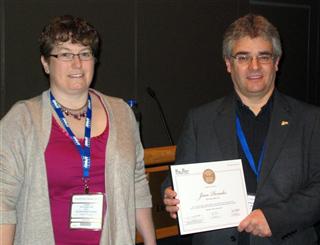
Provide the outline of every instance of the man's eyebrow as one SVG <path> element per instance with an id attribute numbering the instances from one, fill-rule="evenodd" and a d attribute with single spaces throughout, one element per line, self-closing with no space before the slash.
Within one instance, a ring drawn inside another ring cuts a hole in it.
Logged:
<path id="1" fill-rule="evenodd" d="M 251 53 L 244 51 L 240 51 L 234 54 L 237 55 L 247 55 Z"/>
<path id="2" fill-rule="evenodd" d="M 257 54 L 262 55 L 270 55 L 273 53 L 269 51 L 262 51 Z"/>
<path id="3" fill-rule="evenodd" d="M 245 51 L 244 51 L 240 51 L 234 54 L 237 55 L 254 55 L 249 52 Z M 261 51 L 256 55 L 267 55 L 265 54 L 269 55 L 272 55 L 272 52 L 268 51 Z"/>

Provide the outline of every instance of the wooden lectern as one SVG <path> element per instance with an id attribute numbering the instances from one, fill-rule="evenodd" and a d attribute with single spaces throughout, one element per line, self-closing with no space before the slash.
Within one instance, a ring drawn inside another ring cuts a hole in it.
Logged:
<path id="1" fill-rule="evenodd" d="M 165 209 L 160 192 L 160 186 L 163 181 L 168 173 L 169 167 L 175 160 L 176 146 L 164 146 L 162 147 L 158 147 L 146 148 L 144 151 L 144 160 L 145 164 L 146 172 L 148 176 L 153 205 L 152 213 L 156 231 L 156 238 L 159 239 L 174 236 L 179 234 L 175 219 L 174 221 L 165 210 Z M 143 242 L 141 237 L 138 233 L 136 241 L 138 243 Z"/>

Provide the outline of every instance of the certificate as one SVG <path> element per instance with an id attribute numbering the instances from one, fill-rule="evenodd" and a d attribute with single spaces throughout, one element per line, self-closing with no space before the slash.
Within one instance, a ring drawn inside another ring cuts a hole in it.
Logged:
<path id="1" fill-rule="evenodd" d="M 179 230 L 181 235 L 232 227 L 238 226 L 240 222 L 248 215 L 248 207 L 247 194 L 242 166 L 241 160 L 237 160 L 184 164 L 174 165 L 170 166 L 174 190 L 177 194 L 176 198 L 180 200 L 178 215 Z"/>

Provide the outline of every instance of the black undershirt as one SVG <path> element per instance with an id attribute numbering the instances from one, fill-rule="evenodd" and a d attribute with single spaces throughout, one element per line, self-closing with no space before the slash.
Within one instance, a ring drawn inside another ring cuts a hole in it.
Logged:
<path id="1" fill-rule="evenodd" d="M 258 163 L 265 139 L 268 131 L 271 113 L 273 96 L 271 97 L 267 103 L 267 104 L 263 106 L 257 116 L 245 105 L 241 101 L 238 97 L 236 105 L 236 112 L 240 120 L 241 126 L 251 153 L 254 159 L 255 165 L 258 170 Z M 243 170 L 248 194 L 255 194 L 257 187 L 257 177 L 251 168 L 240 143 L 239 139 L 237 137 L 238 146 L 239 158 L 242 159 Z M 249 237 L 248 233 L 243 232 L 239 234 L 238 245 L 249 245 Z M 263 164 L 263 158 L 262 160 L 262 166 Z"/>

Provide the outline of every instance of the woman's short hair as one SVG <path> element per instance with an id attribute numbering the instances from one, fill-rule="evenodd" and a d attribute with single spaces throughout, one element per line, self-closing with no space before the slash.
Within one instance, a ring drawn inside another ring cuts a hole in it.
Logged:
<path id="1" fill-rule="evenodd" d="M 223 58 L 230 58 L 232 54 L 232 51 L 235 40 L 236 41 L 247 36 L 251 38 L 261 37 L 271 42 L 273 47 L 273 55 L 276 57 L 281 57 L 282 53 L 281 43 L 279 34 L 275 26 L 272 25 L 267 19 L 260 15 L 248 14 L 238 19 L 230 25 L 227 29 L 224 34 L 223 41 Z"/>
<path id="2" fill-rule="evenodd" d="M 99 54 L 99 35 L 95 28 L 86 21 L 78 17 L 74 17 L 70 15 L 65 15 L 63 16 L 55 17 L 51 19 L 50 23 L 44 27 L 41 34 L 39 38 L 40 50 L 40 54 L 46 58 L 48 58 L 51 53 L 54 46 L 60 43 L 71 41 L 71 43 L 77 43 L 91 48 L 93 55 L 97 58 Z"/>

